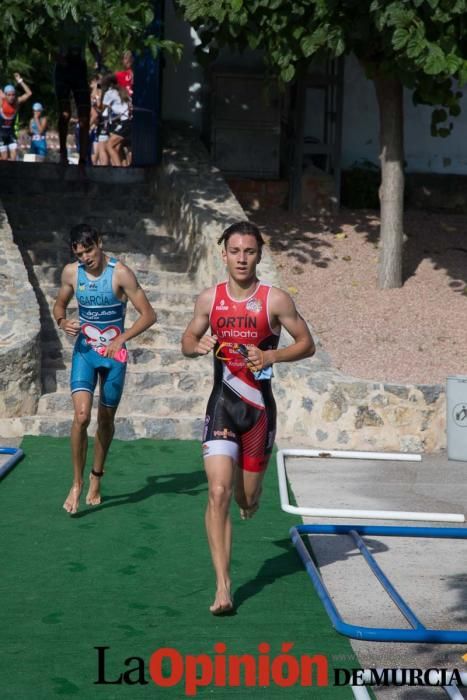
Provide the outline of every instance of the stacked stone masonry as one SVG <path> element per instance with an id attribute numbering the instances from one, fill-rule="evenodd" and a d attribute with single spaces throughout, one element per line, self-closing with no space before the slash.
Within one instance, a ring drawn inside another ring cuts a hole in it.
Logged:
<path id="1" fill-rule="evenodd" d="M 59 282 L 60 269 L 69 258 L 66 240 L 70 225 L 85 220 L 92 222 L 104 233 L 105 248 L 131 265 L 159 314 L 159 323 L 131 344 L 126 390 L 117 417 L 116 436 L 125 440 L 140 437 L 167 438 L 201 438 L 205 404 L 210 390 L 212 370 L 210 357 L 190 361 L 180 355 L 180 336 L 191 314 L 196 293 L 226 276 L 217 240 L 227 225 L 246 216 L 194 133 L 178 129 L 166 132 L 163 164 L 156 170 L 121 169 L 95 169 L 85 187 L 75 180 L 72 170 L 60 179 L 56 165 L 18 164 L 6 174 L 6 168 L 0 168 L 2 199 L 36 294 L 34 298 L 17 247 L 12 243 L 10 225 L 3 214 L 1 236 L 11 247 L 3 246 L 10 266 L 16 261 L 13 278 L 21 281 L 21 291 L 6 297 L 5 316 L 23 319 L 16 327 L 27 330 L 29 340 L 20 339 L 21 349 L 29 348 L 29 365 L 2 372 L 0 430 L 1 435 L 32 433 L 67 435 L 71 420 L 71 403 L 67 386 L 72 346 L 52 324 L 51 307 Z M 278 442 L 283 445 L 332 449 L 387 450 L 408 452 L 435 451 L 445 447 L 445 394 L 443 386 L 401 386 L 345 376 L 333 369 L 331 360 L 314 334 L 318 350 L 313 358 L 296 363 L 275 366 L 274 390 L 279 411 Z M 280 284 L 271 256 L 266 249 L 259 270 L 261 278 L 273 284 Z M 10 396 L 19 395 L 18 388 L 22 386 L 23 405 L 12 408 Z M 11 350 L 15 341 L 4 333 L 2 349 Z M 41 329 L 42 363 L 38 345 L 39 325 Z M 39 400 L 39 372 L 42 376 L 42 395 Z"/>
<path id="2" fill-rule="evenodd" d="M 40 393 L 40 327 L 37 300 L 27 275 L 19 249 L 15 243 L 5 210 L 0 201 L 0 300 L 0 416 L 5 417 L 21 416 L 36 411 Z"/>

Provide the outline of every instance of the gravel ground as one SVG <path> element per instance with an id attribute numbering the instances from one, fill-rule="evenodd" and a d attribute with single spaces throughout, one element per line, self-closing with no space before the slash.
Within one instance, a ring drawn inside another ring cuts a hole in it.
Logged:
<path id="1" fill-rule="evenodd" d="M 401 383 L 444 384 L 447 376 L 467 373 L 467 364 L 464 353 L 467 346 L 467 215 L 451 215 L 420 211 L 408 211 L 405 218 L 404 283 L 400 289 L 380 290 L 377 285 L 379 222 L 377 211 L 344 211 L 337 216 L 292 215 L 281 208 L 249 212 L 249 218 L 259 225 L 267 240 L 281 277 L 282 285 L 294 298 L 298 307 L 331 357 L 333 366 L 354 377 Z"/>

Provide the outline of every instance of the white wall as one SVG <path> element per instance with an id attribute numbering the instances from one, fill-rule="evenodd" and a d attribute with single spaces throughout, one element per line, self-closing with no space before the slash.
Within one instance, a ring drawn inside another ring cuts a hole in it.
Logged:
<path id="1" fill-rule="evenodd" d="M 451 174 L 467 174 L 467 101 L 464 95 L 461 101 L 462 112 L 460 116 L 451 120 L 454 126 L 450 136 L 446 138 L 432 137 L 430 131 L 432 108 L 425 106 L 413 106 L 411 92 L 405 91 L 404 107 L 405 115 L 405 154 L 408 171 L 419 172 L 433 172 Z M 366 78 L 362 69 L 355 58 L 351 57 L 346 60 L 344 84 L 343 147 L 343 163 L 344 167 L 362 159 L 367 159 L 377 164 L 379 139 L 378 112 L 377 103 L 373 83 Z"/>
<path id="2" fill-rule="evenodd" d="M 433 172 L 451 174 L 467 174 L 467 100 L 464 95 L 461 115 L 453 120 L 454 129 L 448 138 L 432 138 L 430 132 L 431 108 L 424 106 L 413 106 L 411 92 L 405 91 L 405 153 L 408 171 L 419 172 Z M 163 80 L 163 118 L 191 122 L 197 129 L 202 129 L 202 107 L 207 95 L 203 70 L 195 60 L 193 52 L 197 41 L 195 32 L 179 17 L 175 14 L 171 0 L 166 3 L 165 36 L 183 44 L 185 48 L 181 62 L 177 64 L 167 57 Z M 367 79 L 355 58 L 351 57 L 346 60 L 344 87 L 343 142 L 343 166 L 347 167 L 364 158 L 378 164 L 379 135 L 378 112 L 373 83 Z M 321 132 L 321 124 L 313 128 L 307 127 L 306 132 L 312 134 Z M 245 65 L 246 56 L 234 57 L 239 65 Z M 247 58 L 257 63 L 257 56 Z M 224 51 L 224 58 L 229 56 Z"/>

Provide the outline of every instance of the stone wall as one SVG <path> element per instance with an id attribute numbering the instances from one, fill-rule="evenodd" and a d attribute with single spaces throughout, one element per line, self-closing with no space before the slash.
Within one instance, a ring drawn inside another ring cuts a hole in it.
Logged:
<path id="1" fill-rule="evenodd" d="M 35 413 L 41 390 L 40 369 L 40 331 L 39 308 L 34 292 L 28 278 L 21 255 L 13 240 L 12 232 L 5 210 L 0 202 L 0 342 L 0 417 L 11 417 Z"/>
<path id="2" fill-rule="evenodd" d="M 368 381 L 346 376 L 334 369 L 318 338 L 313 333 L 317 346 L 317 354 L 311 359 L 291 364 L 276 365 L 274 389 L 279 411 L 278 441 L 295 446 L 322 448 L 414 452 L 433 452 L 445 447 L 445 397 L 444 386 L 395 385 L 380 381 Z M 167 134 L 164 160 L 160 175 L 159 190 L 165 209 L 165 216 L 169 230 L 191 250 L 191 273 L 196 291 L 226 277 L 216 241 L 226 226 L 235 221 L 245 219 L 245 214 L 217 169 L 211 164 L 208 154 L 192 132 L 176 130 Z M 260 277 L 274 284 L 280 283 L 269 252 L 265 249 L 259 269 Z"/>

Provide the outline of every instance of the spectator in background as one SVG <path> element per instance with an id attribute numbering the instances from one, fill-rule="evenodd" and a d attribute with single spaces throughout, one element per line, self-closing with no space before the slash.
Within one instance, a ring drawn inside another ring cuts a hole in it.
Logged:
<path id="1" fill-rule="evenodd" d="M 91 161 L 94 166 L 106 166 L 110 165 L 110 158 L 107 149 L 107 143 L 109 139 L 109 107 L 102 105 L 102 98 L 103 93 L 102 86 L 102 76 L 99 72 L 93 79 L 90 84 L 91 90 L 91 122 L 90 139 L 92 143 Z"/>
<path id="2" fill-rule="evenodd" d="M 14 73 L 15 80 L 22 88 L 24 93 L 18 97 L 16 89 L 13 85 L 9 84 L 5 86 L 3 90 L 0 89 L 0 160 L 17 160 L 17 141 L 14 129 L 19 106 L 30 98 L 32 94 L 30 89 L 21 77 L 19 73 Z"/>
<path id="3" fill-rule="evenodd" d="M 70 96 L 73 95 L 76 105 L 79 127 L 79 165 L 83 166 L 87 163 L 89 139 L 90 113 L 90 93 L 87 75 L 87 67 L 85 59 L 85 50 L 88 45 L 97 63 L 100 64 L 100 56 L 96 46 L 90 39 L 92 27 L 89 22 L 83 19 L 78 23 L 68 14 L 62 24 L 59 47 L 56 53 L 56 60 L 54 72 L 54 85 L 59 107 L 59 114 L 58 127 L 60 147 L 60 162 L 64 165 L 68 165 L 67 148 L 67 142 L 68 128 L 71 116 L 71 105 Z"/>
<path id="4" fill-rule="evenodd" d="M 103 116 L 108 120 L 108 129 L 109 137 L 106 143 L 106 150 L 113 166 L 121 166 L 129 164 L 125 161 L 122 149 L 123 145 L 129 145 L 131 138 L 130 103 L 130 98 L 127 91 L 119 86 L 115 75 L 111 73 L 104 76 L 101 82 L 102 92 L 102 98 L 98 109 Z"/>
<path id="5" fill-rule="evenodd" d="M 127 91 L 131 99 L 133 96 L 133 86 L 134 82 L 133 65 L 133 55 L 131 51 L 128 50 L 123 53 L 122 60 L 124 70 L 115 72 L 115 76 L 119 85 Z"/>
<path id="6" fill-rule="evenodd" d="M 46 137 L 47 127 L 47 117 L 43 116 L 43 107 L 41 103 L 37 102 L 33 104 L 33 116 L 29 124 L 29 131 L 31 138 L 30 153 L 34 154 L 40 162 L 44 161 L 47 155 L 47 141 Z"/>

